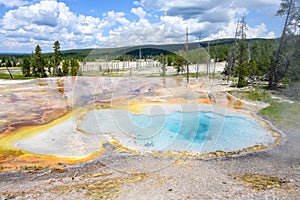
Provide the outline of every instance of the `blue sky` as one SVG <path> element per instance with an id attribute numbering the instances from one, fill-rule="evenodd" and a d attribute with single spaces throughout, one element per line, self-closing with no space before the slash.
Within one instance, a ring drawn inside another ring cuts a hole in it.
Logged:
<path id="1" fill-rule="evenodd" d="M 177 0 L 75 0 L 0 0 L 0 43 L 1 41 L 0 52 L 23 52 L 30 53 L 38 43 L 42 48 L 43 52 L 51 52 L 55 39 L 60 41 L 62 49 L 115 47 L 148 44 L 177 43 L 185 42 L 185 31 L 188 26 L 191 33 L 190 42 L 198 41 L 198 35 L 202 35 L 202 40 L 234 37 L 237 19 L 245 14 L 248 27 L 247 32 L 247 38 L 273 38 L 279 36 L 282 28 L 282 18 L 274 16 L 280 4 L 280 0 L 193 0 L 187 1 Z"/>

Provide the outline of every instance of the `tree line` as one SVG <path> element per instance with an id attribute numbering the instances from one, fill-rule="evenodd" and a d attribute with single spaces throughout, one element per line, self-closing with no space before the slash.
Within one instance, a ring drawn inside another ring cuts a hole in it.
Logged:
<path id="1" fill-rule="evenodd" d="M 62 54 L 60 50 L 60 45 L 59 41 L 55 41 L 53 46 L 54 54 L 43 54 L 40 45 L 36 46 L 34 51 L 30 57 L 24 57 L 21 64 L 23 76 L 28 77 L 43 78 L 47 77 L 68 76 L 68 75 L 75 76 L 77 75 L 80 67 L 78 60 L 73 58 L 63 58 Z"/>
<path id="2" fill-rule="evenodd" d="M 227 62 L 223 73 L 227 78 L 228 82 L 232 76 L 238 78 L 237 87 L 246 87 L 250 82 L 254 82 L 258 79 L 268 81 L 268 89 L 275 89 L 284 84 L 300 82 L 300 38 L 299 34 L 300 28 L 300 15 L 299 0 L 282 0 L 276 15 L 284 17 L 284 26 L 282 32 L 281 37 L 277 39 L 265 40 L 247 40 L 246 36 L 247 27 L 245 17 L 242 18 L 238 24 L 236 32 L 236 38 L 233 44 L 226 44 L 209 46 L 209 42 L 207 46 L 208 47 L 190 50 L 186 59 L 184 50 L 175 52 L 178 55 L 166 55 L 165 57 L 161 56 L 157 58 L 162 64 L 162 70 L 165 71 L 165 66 L 170 66 L 172 65 L 180 72 L 184 71 L 185 63 L 207 63 L 213 60 L 214 62 L 223 61 Z"/>
<path id="3" fill-rule="evenodd" d="M 242 74 L 242 69 L 238 68 L 239 63 L 243 63 L 245 59 L 247 62 L 247 66 L 244 66 L 244 70 L 249 79 L 254 79 L 257 77 L 261 77 L 268 73 L 273 49 L 276 47 L 277 41 L 276 39 L 262 39 L 248 40 L 247 41 L 245 37 L 244 40 L 238 38 L 237 44 L 228 44 L 214 45 L 206 47 L 201 47 L 197 49 L 190 50 L 188 54 L 188 60 L 189 64 L 196 64 L 198 63 L 205 64 L 213 62 L 226 62 L 226 66 L 223 74 L 227 76 L 229 72 L 232 77 L 237 77 Z M 177 70 L 178 74 L 185 71 L 186 63 L 186 54 L 185 50 L 181 50 L 171 54 L 166 55 L 162 54 L 154 57 L 154 59 L 160 62 L 162 66 L 162 71 L 165 71 L 166 66 L 172 66 Z M 237 45 L 235 52 L 234 59 L 234 68 L 230 73 L 228 67 L 230 62 L 232 50 L 232 46 L 234 46 Z"/>
<path id="4" fill-rule="evenodd" d="M 254 80 L 259 76 L 263 79 L 268 80 L 268 89 L 277 89 L 280 85 L 300 81 L 300 53 L 299 49 L 300 41 L 299 31 L 300 25 L 300 13 L 298 0 L 282 0 L 281 3 L 280 8 L 277 12 L 276 15 L 284 17 L 284 25 L 281 36 L 276 42 L 275 45 L 269 42 L 249 44 L 246 40 L 246 35 L 245 31 L 247 27 L 243 17 L 238 28 L 237 26 L 237 34 L 239 38 L 235 44 L 230 50 L 228 55 L 227 64 L 224 73 L 227 77 L 233 76 L 238 77 L 237 87 L 242 87 L 247 86 L 249 80 Z"/>
<path id="5" fill-rule="evenodd" d="M 10 58 L 6 59 L 5 57 L 2 57 L 0 65 L 2 67 L 16 67 L 18 66 L 16 60 L 14 58 Z"/>
<path id="6" fill-rule="evenodd" d="M 300 22 L 300 13 L 299 0 L 282 0 L 280 8 L 275 15 L 284 17 L 284 25 L 282 33 L 277 47 L 273 52 L 271 61 L 270 70 L 268 77 L 269 84 L 268 85 L 270 89 L 275 89 L 281 81 L 286 80 L 284 81 L 300 82 L 300 53 L 299 48 L 300 40 L 299 36 Z"/>

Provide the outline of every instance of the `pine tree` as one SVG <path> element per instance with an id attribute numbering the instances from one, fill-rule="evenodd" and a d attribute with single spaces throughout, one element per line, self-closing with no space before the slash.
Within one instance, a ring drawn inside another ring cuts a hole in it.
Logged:
<path id="1" fill-rule="evenodd" d="M 300 47 L 299 49 L 300 43 L 300 36 L 298 36 L 297 38 L 296 36 L 295 46 L 294 50 L 291 56 L 292 57 L 290 65 L 291 65 L 288 71 L 288 79 L 292 82 L 300 82 Z"/>
<path id="2" fill-rule="evenodd" d="M 247 85 L 247 81 L 246 78 L 249 74 L 248 67 L 249 57 L 249 53 L 248 44 L 246 40 L 246 34 L 245 32 L 247 28 L 245 20 L 245 17 L 242 17 L 242 19 L 239 25 L 238 37 L 239 35 L 240 37 L 240 39 L 238 44 L 237 55 L 237 66 L 236 73 L 238 77 L 238 87 L 244 87 Z"/>
<path id="3" fill-rule="evenodd" d="M 271 89 L 275 89 L 280 81 L 284 78 L 290 66 L 292 60 L 290 50 L 295 43 L 293 36 L 294 34 L 294 28 L 299 29 L 300 13 L 299 7 L 296 6 L 296 2 L 299 0 L 282 0 L 280 9 L 277 11 L 276 15 L 281 16 L 285 16 L 285 21 L 284 26 L 279 42 L 277 49 L 274 51 L 272 60 L 271 61 L 269 76 L 269 80 L 268 87 Z"/>
<path id="4" fill-rule="evenodd" d="M 13 66 L 10 60 L 9 59 L 6 63 L 6 67 L 12 67 Z"/>
<path id="5" fill-rule="evenodd" d="M 252 78 L 252 80 L 255 80 L 258 73 L 258 69 L 256 60 L 254 59 L 252 60 L 250 60 L 249 65 L 249 70 L 250 78 Z"/>
<path id="6" fill-rule="evenodd" d="M 69 75 L 70 61 L 68 60 L 64 60 L 62 63 L 62 72 L 63 76 L 65 76 Z"/>
<path id="7" fill-rule="evenodd" d="M 168 55 L 167 58 L 167 66 L 171 66 L 173 61 L 173 59 L 172 55 Z"/>
<path id="8" fill-rule="evenodd" d="M 179 73 L 184 71 L 184 67 L 185 59 L 182 57 L 178 55 L 176 55 L 174 60 L 173 67 L 176 69 L 177 73 L 178 75 Z"/>
<path id="9" fill-rule="evenodd" d="M 41 47 L 38 44 L 35 49 L 35 52 L 33 56 L 33 62 L 32 67 L 33 65 L 33 71 L 32 73 L 34 77 L 37 77 L 42 78 L 47 76 L 44 68 L 44 60 Z"/>
<path id="10" fill-rule="evenodd" d="M 77 76 L 79 71 L 80 66 L 78 61 L 75 59 L 71 59 L 70 63 L 71 67 L 71 68 L 70 72 L 71 76 Z"/>
<path id="11" fill-rule="evenodd" d="M 5 61 L 6 62 L 4 57 L 3 57 L 1 62 L 1 66 L 5 65 Z"/>
<path id="12" fill-rule="evenodd" d="M 30 75 L 30 61 L 26 56 L 22 61 L 22 73 L 25 77 L 29 77 Z"/>
<path id="13" fill-rule="evenodd" d="M 60 64 L 60 63 L 62 60 L 62 54 L 60 50 L 60 45 L 59 41 L 55 41 L 54 44 L 53 48 L 54 50 L 53 61 L 54 59 L 53 70 L 54 76 L 60 76 L 60 74 L 58 68 Z"/>

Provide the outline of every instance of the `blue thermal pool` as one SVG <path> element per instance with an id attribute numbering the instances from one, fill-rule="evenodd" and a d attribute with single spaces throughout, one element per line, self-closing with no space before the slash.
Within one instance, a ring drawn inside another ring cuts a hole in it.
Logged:
<path id="1" fill-rule="evenodd" d="M 153 106 L 143 113 L 137 114 L 123 110 L 94 110 L 87 113 L 78 129 L 82 130 L 86 133 L 95 134 L 105 134 L 110 138 L 118 141 L 121 145 L 133 150 L 141 152 L 152 152 L 152 151 L 165 153 L 171 151 L 197 153 L 204 154 L 217 151 L 232 152 L 237 151 L 257 145 L 263 145 L 267 146 L 272 144 L 276 141 L 271 132 L 264 123 L 248 115 L 237 112 L 219 109 L 215 111 L 213 107 L 202 109 L 195 111 L 190 110 L 182 111 L 171 106 L 163 106 L 159 112 L 153 112 Z"/>

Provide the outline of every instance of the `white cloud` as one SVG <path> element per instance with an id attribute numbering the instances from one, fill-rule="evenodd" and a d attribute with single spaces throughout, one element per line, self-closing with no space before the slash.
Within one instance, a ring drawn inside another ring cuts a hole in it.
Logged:
<path id="1" fill-rule="evenodd" d="M 132 45 L 147 44 L 177 43 L 185 41 L 185 33 L 186 27 L 189 27 L 190 39 L 191 42 L 198 40 L 198 35 L 209 36 L 205 39 L 212 39 L 234 37 L 237 18 L 244 14 L 247 14 L 252 8 L 257 9 L 262 6 L 264 9 L 278 5 L 280 0 L 257 0 L 249 1 L 227 0 L 195 0 L 191 1 L 173 0 L 149 0 L 133 1 L 134 6 L 129 13 L 110 11 L 104 12 L 101 18 L 76 14 L 70 10 L 66 3 L 60 2 L 56 0 L 41 0 L 40 2 L 29 5 L 25 5 L 9 10 L 0 20 L 0 41 L 2 45 L 0 51 L 6 50 L 18 51 L 17 47 L 22 51 L 31 51 L 36 44 L 40 44 L 45 51 L 52 51 L 53 41 L 59 40 L 63 49 L 77 48 L 98 47 L 111 47 Z M 247 35 L 248 38 L 257 37 L 275 37 L 275 33 L 267 30 L 266 25 L 261 21 L 248 28 Z M 15 0 L 9 5 L 20 5 L 26 1 Z M 4 4 L 2 0 L 0 0 L 0 3 Z"/>
<path id="2" fill-rule="evenodd" d="M 268 32 L 268 31 L 265 24 L 263 23 L 260 24 L 252 28 L 248 27 L 248 33 L 246 33 L 248 38 L 256 38 L 260 37 L 265 38 L 275 38 L 275 33 L 273 32 Z"/>
<path id="3" fill-rule="evenodd" d="M 210 35 L 210 38 L 234 37 L 235 24 L 238 18 L 244 15 L 247 15 L 251 9 L 259 9 L 276 8 L 280 5 L 280 0 L 254 0 L 250 1 L 236 0 L 196 0 L 192 1 L 172 0 L 164 1 L 166 0 L 141 0 L 140 3 L 146 10 L 164 11 L 166 15 L 161 17 L 161 23 L 165 25 L 166 28 L 175 32 L 185 32 L 185 27 L 189 25 L 190 32 L 196 34 Z M 249 37 L 275 37 L 275 33 L 267 31 L 265 24 L 259 24 L 254 27 L 249 27 Z"/>
<path id="4" fill-rule="evenodd" d="M 87 47 L 96 44 L 100 45 L 97 39 L 105 29 L 110 27 L 115 21 L 126 23 L 126 19 L 121 17 L 125 14 L 115 13 L 106 14 L 109 19 L 101 19 L 89 16 L 77 15 L 70 11 L 66 4 L 61 2 L 42 0 L 41 2 L 28 6 L 23 6 L 13 10 L 8 11 L 3 17 L 0 22 L 1 31 L 0 42 L 4 42 L 11 45 L 7 46 L 12 49 L 13 49 L 18 41 L 21 41 L 20 48 L 27 46 L 27 49 L 34 48 L 34 45 L 39 44 L 43 47 L 44 45 L 48 51 L 52 49 L 52 45 L 55 40 L 60 40 L 63 48 L 72 48 Z M 118 18 L 114 18 L 114 16 L 119 16 Z"/>
<path id="5" fill-rule="evenodd" d="M 159 11 L 165 11 L 170 7 L 167 3 L 171 1 L 159 0 L 141 0 L 140 5 L 142 5 L 144 8 L 151 9 Z"/>
<path id="6" fill-rule="evenodd" d="M 132 3 L 136 6 L 140 6 L 140 2 L 139 1 L 135 1 Z"/>
<path id="7" fill-rule="evenodd" d="M 1 4 L 4 5 L 6 7 L 13 7 L 18 6 L 16 7 L 22 6 L 28 4 L 28 3 L 27 1 L 19 0 L 0 0 L 0 6 Z"/>
<path id="8" fill-rule="evenodd" d="M 127 20 L 125 16 L 126 14 L 122 12 L 108 11 L 110 12 L 104 13 L 104 17 L 105 17 L 110 21 L 114 22 L 114 21 L 124 25 L 130 23 L 129 20 Z"/>
<path id="9" fill-rule="evenodd" d="M 137 8 L 132 8 L 130 12 L 134 14 L 140 18 L 140 19 L 144 19 L 147 13 L 142 9 L 144 8 L 139 7 Z"/>
<path id="10" fill-rule="evenodd" d="M 275 38 L 275 33 L 271 31 L 272 32 L 268 32 L 268 31 L 265 24 L 263 23 L 260 24 L 252 28 L 248 26 L 247 25 L 247 29 L 245 30 L 247 39 L 248 38 Z M 203 39 L 206 40 L 213 40 L 223 38 L 234 38 L 237 25 L 237 23 L 231 22 L 227 25 L 229 26 L 223 27 L 220 31 L 205 38 Z"/>

